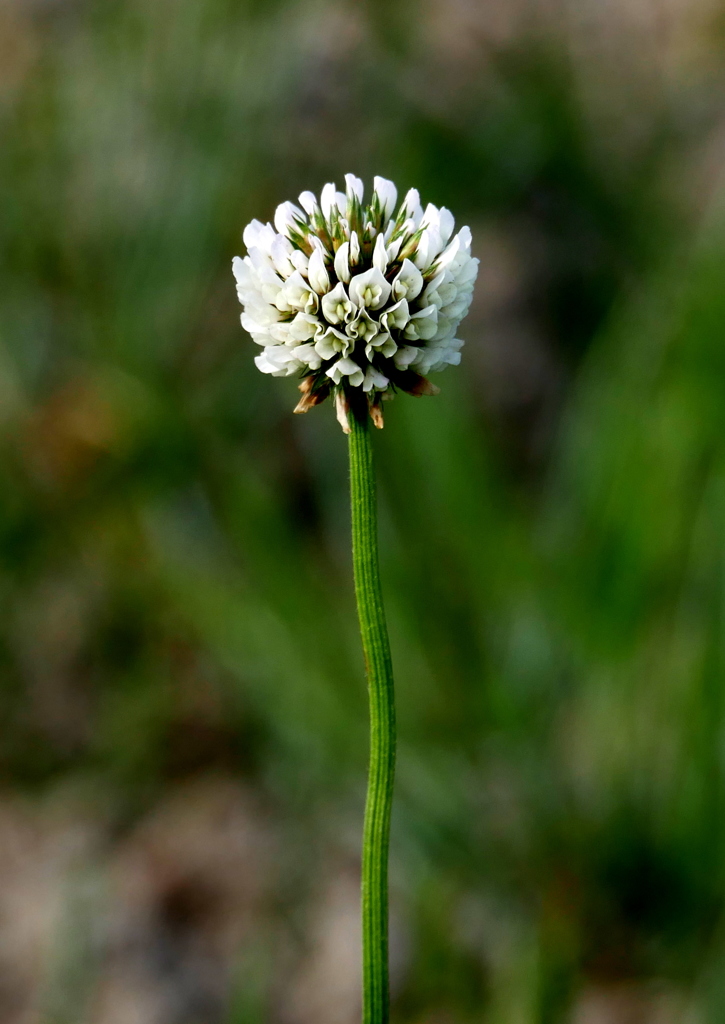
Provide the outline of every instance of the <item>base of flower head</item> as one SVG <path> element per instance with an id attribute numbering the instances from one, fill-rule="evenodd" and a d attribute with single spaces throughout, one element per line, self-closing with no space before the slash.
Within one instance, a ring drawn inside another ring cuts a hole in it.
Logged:
<path id="1" fill-rule="evenodd" d="M 397 379 L 396 384 L 399 389 L 412 396 L 417 397 L 426 395 L 431 396 L 436 395 L 440 393 L 440 388 L 425 377 L 414 371 L 409 369 L 400 372 Z"/>
<path id="2" fill-rule="evenodd" d="M 360 417 L 369 414 L 376 428 L 382 429 L 384 425 L 382 402 L 392 400 L 396 391 L 402 391 L 414 397 L 439 394 L 440 389 L 426 378 L 414 371 L 409 369 L 398 372 L 395 380 L 383 391 L 362 392 L 357 388 L 341 383 L 335 387 L 325 375 L 315 374 L 304 377 L 298 387 L 302 396 L 293 411 L 298 414 L 306 413 L 313 407 L 322 403 L 333 394 L 337 418 L 345 433 L 349 433 L 349 415 L 351 411 Z"/>
<path id="3" fill-rule="evenodd" d="M 369 415 L 375 427 L 382 430 L 384 426 L 384 420 L 381 402 L 383 397 L 383 396 L 379 394 L 374 397 L 368 399 L 369 407 Z"/>
<path id="4" fill-rule="evenodd" d="M 293 412 L 299 414 L 305 413 L 311 408 L 325 401 L 332 389 L 332 384 L 328 381 L 320 381 L 319 378 L 312 376 L 307 376 L 302 381 L 298 388 L 302 396 Z"/>
<path id="5" fill-rule="evenodd" d="M 340 388 L 335 392 L 335 401 L 336 417 L 345 434 L 350 434 L 351 430 L 349 419 L 352 410 L 350 404 L 349 400 L 344 390 Z"/>

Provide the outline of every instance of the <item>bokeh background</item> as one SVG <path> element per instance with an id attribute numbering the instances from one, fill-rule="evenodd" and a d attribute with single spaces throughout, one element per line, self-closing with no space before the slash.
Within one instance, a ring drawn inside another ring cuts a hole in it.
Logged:
<path id="1" fill-rule="evenodd" d="M 400 751 L 391 858 L 394 1022 L 406 1024 L 721 1024 L 725 1003 L 725 6 L 714 0 L 1 0 L 0 29 L 0 1015 L 3 1024 L 352 1024 L 359 1019 L 358 873 L 367 747 L 366 698 L 351 584 L 345 442 L 329 407 L 293 418 L 294 383 L 257 374 L 252 343 L 241 329 L 230 266 L 249 218 L 270 219 L 276 203 L 350 172 L 391 177 L 470 223 L 481 270 L 461 367 L 438 376 L 438 399 L 396 398 L 375 441 L 380 477 L 382 559 L 398 688 Z"/>

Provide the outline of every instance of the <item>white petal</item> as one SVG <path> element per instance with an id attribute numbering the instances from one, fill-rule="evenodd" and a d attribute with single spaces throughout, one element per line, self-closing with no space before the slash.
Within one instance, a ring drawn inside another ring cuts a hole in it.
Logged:
<path id="1" fill-rule="evenodd" d="M 456 237 L 459 239 L 461 249 L 466 253 L 470 253 L 472 238 L 470 228 L 467 226 L 463 226 Z"/>
<path id="2" fill-rule="evenodd" d="M 248 283 L 250 271 L 248 267 L 239 256 L 234 256 L 232 262 L 232 268 L 235 279 L 238 285 L 243 286 L 247 285 Z"/>
<path id="3" fill-rule="evenodd" d="M 273 240 L 275 236 L 274 230 L 270 224 L 264 224 L 254 218 L 245 228 L 243 232 L 243 240 L 248 250 L 253 246 L 261 249 L 268 254 Z"/>
<path id="4" fill-rule="evenodd" d="M 420 226 L 431 227 L 437 230 L 439 223 L 439 210 L 434 204 L 429 203 L 424 212 Z"/>
<path id="5" fill-rule="evenodd" d="M 413 346 L 407 345 L 399 348 L 393 357 L 395 365 L 400 369 L 406 369 L 411 363 L 415 361 L 419 354 L 420 349 Z"/>
<path id="6" fill-rule="evenodd" d="M 393 213 L 397 199 L 397 189 L 393 182 L 379 176 L 375 176 L 374 181 L 374 191 L 377 195 L 383 212 L 386 219 L 391 217 Z"/>
<path id="7" fill-rule="evenodd" d="M 295 269 L 290 260 L 290 255 L 294 251 L 292 246 L 288 239 L 283 235 L 277 234 L 272 244 L 270 253 L 271 258 L 277 272 L 285 279 L 289 277 Z"/>
<path id="8" fill-rule="evenodd" d="M 251 245 L 256 245 L 260 230 L 263 226 L 262 222 L 254 218 L 250 223 L 247 224 L 243 230 L 242 237 L 247 250 Z"/>
<path id="9" fill-rule="evenodd" d="M 322 325 L 313 315 L 303 312 L 299 312 L 289 326 L 289 330 L 290 338 L 300 342 L 305 342 L 317 336 L 322 330 Z"/>
<path id="10" fill-rule="evenodd" d="M 406 338 L 412 340 L 416 340 L 420 339 L 427 340 L 432 338 L 436 332 L 437 328 L 438 311 L 436 305 L 431 305 L 412 315 L 410 320 L 403 333 Z"/>
<path id="11" fill-rule="evenodd" d="M 322 359 L 316 350 L 315 345 L 311 343 L 299 345 L 292 349 L 293 356 L 306 366 L 313 370 L 319 369 L 322 363 Z"/>
<path id="12" fill-rule="evenodd" d="M 441 270 L 431 279 L 426 288 L 423 297 L 425 300 L 427 306 L 432 300 L 426 298 L 427 295 L 437 290 L 446 278 L 446 271 Z"/>
<path id="13" fill-rule="evenodd" d="M 370 364 L 367 369 L 362 387 L 364 392 L 369 392 L 374 388 L 381 390 L 386 389 L 390 381 Z"/>
<path id="14" fill-rule="evenodd" d="M 445 315 L 457 323 L 467 315 L 470 305 L 470 299 L 466 298 L 462 298 L 444 308 Z"/>
<path id="15" fill-rule="evenodd" d="M 288 376 L 300 369 L 302 365 L 293 355 L 291 351 L 283 346 L 268 346 L 259 356 L 255 357 L 255 363 L 262 372 L 278 376 Z"/>
<path id="16" fill-rule="evenodd" d="M 350 384 L 353 386 L 359 386 L 363 383 L 364 375 L 358 364 L 348 357 L 343 357 L 336 362 L 327 372 L 327 376 L 331 378 L 335 384 L 339 384 L 342 376 L 347 376 Z"/>
<path id="17" fill-rule="evenodd" d="M 353 341 L 344 334 L 334 328 L 329 327 L 324 333 L 315 343 L 315 349 L 322 359 L 326 360 L 331 358 L 340 353 L 345 356 L 350 352 L 354 345 Z"/>
<path id="18" fill-rule="evenodd" d="M 392 242 L 387 246 L 387 255 L 389 261 L 395 261 L 402 246 L 404 239 L 402 235 L 400 235 Z"/>
<path id="19" fill-rule="evenodd" d="M 305 276 L 307 275 L 309 261 L 307 255 L 300 250 L 294 248 L 289 258 L 295 269 Z"/>
<path id="20" fill-rule="evenodd" d="M 466 298 L 467 292 L 465 289 L 460 291 L 452 281 L 444 281 L 438 289 L 438 295 L 440 299 L 440 303 L 433 303 L 439 306 L 439 308 L 444 307 L 456 302 L 457 298 Z M 428 302 L 434 302 L 431 298 Z"/>
<path id="21" fill-rule="evenodd" d="M 397 350 L 398 346 L 394 339 L 386 332 L 376 335 L 369 341 L 365 348 L 365 354 L 370 361 L 377 351 L 387 358 L 393 355 Z"/>
<path id="22" fill-rule="evenodd" d="M 279 375 L 278 369 L 268 361 L 266 354 L 264 351 L 254 358 L 254 363 L 261 372 L 267 374 Z"/>
<path id="23" fill-rule="evenodd" d="M 388 263 L 385 240 L 382 234 L 378 234 L 376 241 L 372 259 L 373 266 L 380 270 L 381 274 L 385 274 Z"/>
<path id="24" fill-rule="evenodd" d="M 432 304 L 412 314 L 411 319 L 422 320 L 427 319 L 437 323 L 438 312 L 437 308 Z"/>
<path id="25" fill-rule="evenodd" d="M 260 323 L 247 313 L 243 312 L 240 318 L 242 327 L 252 336 L 268 336 L 267 325 Z"/>
<path id="26" fill-rule="evenodd" d="M 413 221 L 414 228 L 418 227 L 422 218 L 423 214 L 418 190 L 413 188 L 408 191 L 402 204 L 405 211 L 405 216 Z"/>
<path id="27" fill-rule="evenodd" d="M 322 299 L 322 311 L 327 321 L 334 324 L 343 322 L 349 320 L 354 311 L 353 305 L 349 299 L 343 284 L 339 281 L 334 289 L 326 294 Z"/>
<path id="28" fill-rule="evenodd" d="M 382 314 L 380 320 L 384 327 L 389 331 L 393 329 L 403 330 L 410 318 L 408 303 L 406 299 L 401 299 Z"/>
<path id="29" fill-rule="evenodd" d="M 431 226 L 424 230 L 413 257 L 413 261 L 420 270 L 425 271 L 431 264 L 442 248 L 441 239 L 437 229 Z"/>
<path id="30" fill-rule="evenodd" d="M 298 227 L 296 222 L 300 220 L 304 222 L 305 218 L 302 210 L 292 202 L 286 202 L 279 205 L 275 213 L 274 222 L 275 226 L 280 234 L 288 234 L 290 229 L 294 229 Z"/>
<path id="31" fill-rule="evenodd" d="M 446 343 L 453 338 L 457 327 L 457 323 L 444 314 L 439 313 L 436 332 L 432 340 L 434 344 Z M 270 328 L 271 334 L 274 328 Z"/>
<path id="32" fill-rule="evenodd" d="M 351 273 L 349 265 L 349 250 L 350 246 L 349 242 L 344 242 L 337 251 L 334 262 L 334 269 L 339 281 L 347 283 L 351 277 Z"/>
<path id="33" fill-rule="evenodd" d="M 455 220 L 451 212 L 446 207 L 441 207 L 439 211 L 439 220 L 438 229 L 441 236 L 442 242 L 445 245 L 451 237 L 455 224 Z"/>
<path id="34" fill-rule="evenodd" d="M 291 323 L 282 321 L 270 325 L 267 329 L 269 334 L 272 339 L 280 344 L 286 345 L 290 343 L 294 344 L 294 340 L 291 336 L 290 331 Z"/>
<path id="35" fill-rule="evenodd" d="M 393 281 L 392 290 L 395 299 L 405 298 L 410 301 L 418 296 L 422 290 L 424 284 L 422 275 L 419 269 L 414 265 L 412 261 L 406 258 L 403 262 L 401 269 Z"/>
<path id="36" fill-rule="evenodd" d="M 364 189 L 363 181 L 359 178 L 352 174 L 346 174 L 345 179 L 347 192 L 347 196 L 354 196 L 361 204 L 363 199 Z"/>
<path id="37" fill-rule="evenodd" d="M 265 333 L 263 334 L 254 333 L 250 332 L 253 342 L 260 346 L 265 347 L 269 346 L 271 343 L 269 335 Z"/>
<path id="38" fill-rule="evenodd" d="M 302 310 L 309 314 L 317 312 L 319 301 L 317 294 L 312 290 L 311 286 L 299 271 L 295 271 L 287 280 L 280 297 L 287 304 L 286 308 Z M 278 300 L 277 305 L 282 310 L 282 303 Z"/>
<path id="39" fill-rule="evenodd" d="M 308 268 L 308 277 L 310 284 L 319 295 L 323 294 L 330 290 L 330 279 L 325 264 L 322 253 L 317 247 L 310 257 Z"/>
<path id="40" fill-rule="evenodd" d="M 350 322 L 346 325 L 346 331 L 349 336 L 356 339 L 359 338 L 369 342 L 380 330 L 380 323 L 374 320 L 367 312 L 365 308 L 361 308 Z"/>
<path id="41" fill-rule="evenodd" d="M 266 303 L 260 303 L 246 306 L 244 316 L 249 316 L 251 320 L 258 324 L 265 329 L 270 325 L 279 320 L 280 315 L 276 308 Z"/>
<path id="42" fill-rule="evenodd" d="M 386 303 L 390 295 L 391 287 L 377 267 L 373 267 L 369 270 L 352 278 L 349 287 L 350 299 L 359 307 L 366 307 L 372 309 L 378 309 Z"/>
<path id="43" fill-rule="evenodd" d="M 436 263 L 439 270 L 445 269 L 452 264 L 458 253 L 461 246 L 460 237 L 457 235 L 448 245 L 438 257 Z"/>
<path id="44" fill-rule="evenodd" d="M 300 204 L 308 216 L 312 217 L 319 208 L 317 197 L 310 191 L 305 191 L 298 196 Z"/>
<path id="45" fill-rule="evenodd" d="M 316 235 L 311 235 L 307 237 L 311 243 L 314 249 L 319 250 L 323 257 L 326 258 L 329 254 L 327 249 L 325 245 L 321 239 Z"/>
<path id="46" fill-rule="evenodd" d="M 361 252 L 357 232 L 353 231 L 350 237 L 349 263 L 351 267 L 355 267 L 360 264 Z"/>
<path id="47" fill-rule="evenodd" d="M 329 220 L 332 212 L 332 208 L 337 206 L 337 191 L 335 183 L 327 183 L 322 190 L 320 200 L 321 209 L 324 217 Z"/>
<path id="48" fill-rule="evenodd" d="M 471 286 L 476 279 L 478 274 L 479 262 L 478 258 L 468 258 L 464 264 L 455 272 L 455 283 L 459 288 L 467 286 Z"/>
<path id="49" fill-rule="evenodd" d="M 429 204 L 419 225 L 432 228 L 439 236 L 441 240 L 441 248 L 447 243 L 451 236 L 455 223 L 453 216 L 450 211 L 443 207 L 439 209 L 433 204 Z"/>

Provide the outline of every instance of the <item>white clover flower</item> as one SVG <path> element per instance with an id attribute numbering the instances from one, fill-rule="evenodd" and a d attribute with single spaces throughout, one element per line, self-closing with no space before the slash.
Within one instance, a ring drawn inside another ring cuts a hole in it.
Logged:
<path id="1" fill-rule="evenodd" d="M 425 375 L 459 363 L 462 341 L 455 336 L 460 322 L 469 310 L 479 261 L 471 256 L 471 231 L 465 226 L 454 236 L 454 219 L 450 211 L 430 204 L 423 210 L 417 190 L 411 188 L 396 211 L 397 189 L 391 181 L 375 176 L 371 201 L 365 206 L 363 181 L 348 173 L 344 193 L 331 183 L 324 186 L 319 199 L 311 192 L 302 192 L 298 205 L 286 201 L 275 210 L 274 226 L 254 220 L 242 232 L 248 255 L 232 262 L 242 309 L 242 325 L 262 351 L 254 360 L 260 371 L 278 376 L 301 376 L 303 397 L 295 411 L 303 412 L 335 392 L 338 415 L 345 426 L 344 410 L 357 393 L 365 393 L 376 425 L 383 425 L 378 401 L 399 389 L 416 395 L 437 391 Z"/>

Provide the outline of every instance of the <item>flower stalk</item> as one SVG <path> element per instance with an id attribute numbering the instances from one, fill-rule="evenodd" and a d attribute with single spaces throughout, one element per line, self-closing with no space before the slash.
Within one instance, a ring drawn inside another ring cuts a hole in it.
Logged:
<path id="1" fill-rule="evenodd" d="M 389 1024 L 388 940 L 388 857 L 396 746 L 394 688 L 378 561 L 376 493 L 370 427 L 383 428 L 382 402 L 400 390 L 414 396 L 437 394 L 438 389 L 426 375 L 460 363 L 463 341 L 455 335 L 470 306 L 479 262 L 471 253 L 471 231 L 465 225 L 454 235 L 455 221 L 450 211 L 430 203 L 423 209 L 417 189 L 410 189 L 396 211 L 398 192 L 393 182 L 375 176 L 371 200 L 365 204 L 363 181 L 347 173 L 345 193 L 328 182 L 318 198 L 308 190 L 299 196 L 300 206 L 286 201 L 276 208 L 273 224 L 252 220 L 242 232 L 248 255 L 232 260 L 244 327 L 261 350 L 254 361 L 263 374 L 297 377 L 301 394 L 294 413 L 305 413 L 331 396 L 339 424 L 349 438 L 353 556 L 356 598 L 368 681 L 370 712 L 370 754 L 362 858 L 363 1024 Z"/>
<path id="2" fill-rule="evenodd" d="M 370 742 L 368 784 L 364 826 L 362 860 L 363 1024 L 387 1024 L 389 1016 L 388 935 L 388 853 L 396 751 L 395 705 L 392 665 L 382 595 L 378 555 L 376 489 L 371 438 L 367 408 L 358 408 L 355 402 L 349 412 L 349 450 L 353 560 L 356 600 L 368 681 L 370 712 Z"/>

